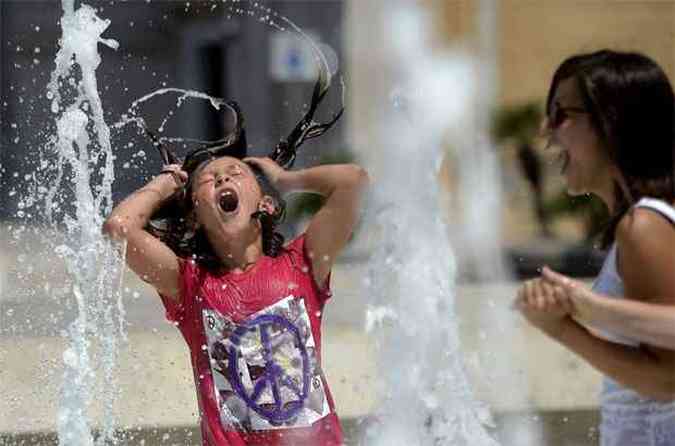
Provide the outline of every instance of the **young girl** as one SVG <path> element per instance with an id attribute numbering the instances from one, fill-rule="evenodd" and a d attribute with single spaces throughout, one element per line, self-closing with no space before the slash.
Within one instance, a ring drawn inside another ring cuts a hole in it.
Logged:
<path id="1" fill-rule="evenodd" d="M 570 194 L 593 193 L 603 200 L 614 216 L 604 238 L 610 252 L 592 290 L 597 298 L 637 300 L 675 308 L 675 207 L 674 136 L 675 100 L 670 83 L 658 65 L 642 54 L 605 51 L 571 57 L 563 62 L 554 75 L 547 102 L 548 127 L 552 143 L 560 147 L 564 173 Z M 616 324 L 596 324 L 586 327 L 570 317 L 580 284 L 545 268 L 542 278 L 526 282 L 519 292 L 517 303 L 526 318 L 544 332 L 582 357 L 606 376 L 601 396 L 601 445 L 606 446 L 663 446 L 675 444 L 675 352 L 641 342 L 634 335 L 616 330 Z"/>
<path id="2" fill-rule="evenodd" d="M 163 172 L 118 205 L 105 223 L 104 231 L 114 239 L 126 241 L 126 261 L 131 269 L 159 292 L 170 320 L 178 326 L 189 347 L 200 411 L 202 443 L 209 446 L 272 445 L 342 445 L 342 432 L 321 366 L 321 319 L 324 305 L 331 296 L 329 284 L 331 266 L 348 239 L 358 217 L 362 192 L 368 181 L 365 171 L 354 165 L 330 165 L 289 172 L 269 158 L 242 158 L 246 145 L 241 143 L 242 129 L 235 133 L 237 144 L 231 140 L 222 147 L 198 150 L 181 164 L 167 165 Z M 283 238 L 275 229 L 284 207 L 280 194 L 302 190 L 325 196 L 325 202 L 304 233 L 284 247 Z M 288 162 L 303 139 L 297 131 L 296 136 L 282 142 L 273 156 Z M 148 225 L 152 217 L 171 202 L 178 213 L 162 212 L 169 225 L 159 232 Z M 223 156 L 228 150 L 237 156 Z"/>

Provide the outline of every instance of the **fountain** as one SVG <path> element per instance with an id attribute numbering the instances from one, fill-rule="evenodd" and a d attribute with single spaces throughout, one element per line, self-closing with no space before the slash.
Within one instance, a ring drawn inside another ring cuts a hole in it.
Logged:
<path id="1" fill-rule="evenodd" d="M 113 157 L 109 128 L 105 122 L 97 85 L 96 70 L 101 61 L 98 51 L 99 42 L 116 50 L 118 42 L 100 37 L 111 22 L 99 18 L 93 8 L 85 4 L 75 9 L 73 0 L 63 0 L 62 35 L 54 72 L 48 87 L 47 97 L 52 101 L 51 110 L 56 117 L 57 135 L 47 146 L 47 151 L 53 150 L 58 158 L 56 178 L 45 198 L 46 219 L 54 224 L 52 211 L 59 207 L 58 199 L 71 188 L 75 190 L 75 213 L 64 217 L 66 228 L 64 239 L 53 250 L 65 263 L 69 274 L 68 285 L 77 304 L 77 317 L 68 327 L 66 335 L 69 346 L 63 353 L 64 371 L 57 423 L 60 445 L 101 445 L 114 440 L 115 422 L 113 408 L 116 394 L 114 368 L 120 342 L 124 339 L 124 310 L 121 298 L 123 262 L 118 252 L 100 233 L 103 217 L 112 210 Z M 94 399 L 104 407 L 103 424 L 99 438 L 94 442 L 89 412 Z M 66 98 L 60 91 L 70 87 L 75 93 Z M 93 344 L 101 344 L 97 355 L 92 350 Z M 103 380 L 103 384 L 95 385 L 99 373 Z"/>
<path id="2" fill-rule="evenodd" d="M 395 90 L 377 118 L 378 147 L 370 155 L 377 172 L 373 207 L 363 225 L 374 226 L 374 249 L 364 275 L 363 297 L 367 305 L 367 333 L 376 345 L 379 374 L 377 419 L 362 432 L 361 445 L 497 445 L 488 428 L 493 426 L 488 409 L 476 400 L 466 375 L 457 328 L 454 279 L 456 266 L 441 208 L 438 172 L 447 145 L 478 164 L 487 162 L 494 175 L 494 161 L 484 152 L 464 152 L 482 128 L 473 111 L 473 97 L 481 89 L 475 75 L 481 71 L 469 55 L 458 51 L 441 57 L 432 52 L 424 30 L 429 26 L 420 10 L 397 1 L 388 21 L 387 68 L 398 74 Z M 63 334 L 69 343 L 62 356 L 64 369 L 57 421 L 59 444 L 70 446 L 100 445 L 119 442 L 114 406 L 116 401 L 115 364 L 126 339 L 122 286 L 123 272 L 120 251 L 101 237 L 99 227 L 112 206 L 113 158 L 111 139 L 95 73 L 106 53 L 117 48 L 116 41 L 101 37 L 110 23 L 97 17 L 101 13 L 84 4 L 75 9 L 75 0 L 63 0 L 62 35 L 54 72 L 46 90 L 57 128 L 42 156 L 51 163 L 38 173 L 52 185 L 31 198 L 46 204 L 44 210 L 50 222 L 64 221 L 60 237 L 50 246 L 64 261 L 69 274 L 67 290 L 54 298 L 75 303 L 77 317 Z M 232 15 L 253 17 L 278 30 L 291 29 L 308 39 L 301 29 L 262 5 L 233 1 Z M 203 93 L 166 87 L 143 96 L 133 103 L 130 110 L 156 96 L 179 92 L 176 108 L 187 98 L 207 99 L 217 108 L 219 100 Z M 495 240 L 482 233 L 471 236 L 486 241 L 483 258 L 493 254 Z M 90 414 L 94 405 L 103 407 L 102 425 L 97 426 Z M 138 118 L 132 113 L 111 127 L 120 128 Z M 490 235 L 496 234 L 494 221 L 480 228 Z M 485 195 L 494 184 L 482 183 L 480 193 Z M 467 184 L 474 165 L 464 165 Z M 334 71 L 335 62 L 320 59 Z M 75 201 L 68 203 L 69 191 L 74 191 Z M 401 185 L 401 177 L 414 179 Z M 159 129 L 170 117 L 166 115 Z"/>
<path id="3" fill-rule="evenodd" d="M 383 421 L 371 427 L 366 436 L 368 445 L 497 445 L 482 425 L 489 422 L 489 414 L 474 398 L 463 365 L 457 325 L 454 282 L 456 267 L 440 208 L 441 200 L 438 176 L 446 142 L 457 148 L 465 146 L 471 135 L 468 129 L 473 128 L 471 105 L 477 87 L 470 58 L 459 53 L 441 56 L 431 53 L 427 19 L 418 8 L 397 4 L 389 18 L 387 35 L 395 36 L 388 50 L 389 62 L 399 70 L 398 89 L 392 94 L 393 106 L 383 113 L 378 134 L 382 149 L 377 152 L 379 172 L 376 186 L 376 207 L 380 209 L 372 223 L 378 226 L 379 232 L 366 281 L 366 294 L 369 298 L 367 328 L 377 342 L 384 398 L 378 416 Z"/>

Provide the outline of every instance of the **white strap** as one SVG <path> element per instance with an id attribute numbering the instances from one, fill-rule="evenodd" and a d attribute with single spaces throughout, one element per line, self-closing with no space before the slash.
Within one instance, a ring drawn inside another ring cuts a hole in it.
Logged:
<path id="1" fill-rule="evenodd" d="M 675 224 L 675 208 L 665 201 L 657 199 L 649 198 L 643 198 L 634 206 L 637 207 L 650 208 L 658 212 Z"/>

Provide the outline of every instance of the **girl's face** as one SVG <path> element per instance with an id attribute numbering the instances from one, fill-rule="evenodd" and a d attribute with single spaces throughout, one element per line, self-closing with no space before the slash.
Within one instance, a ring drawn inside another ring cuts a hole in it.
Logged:
<path id="1" fill-rule="evenodd" d="M 260 209 L 261 203 L 265 202 L 261 189 L 250 167 L 238 159 L 229 157 L 223 157 L 210 162 L 198 173 L 192 188 L 192 197 L 197 223 L 205 228 L 209 236 L 241 237 L 242 233 L 258 227 L 250 216 Z"/>
<path id="2" fill-rule="evenodd" d="M 563 162 L 562 171 L 566 178 L 569 195 L 581 195 L 587 193 L 595 193 L 606 190 L 607 184 L 611 184 L 612 172 L 612 165 L 609 155 L 592 123 L 590 114 L 584 107 L 581 95 L 575 78 L 569 78 L 559 82 L 550 107 L 547 126 L 551 134 L 551 142 L 560 148 L 561 152 L 560 156 Z"/>

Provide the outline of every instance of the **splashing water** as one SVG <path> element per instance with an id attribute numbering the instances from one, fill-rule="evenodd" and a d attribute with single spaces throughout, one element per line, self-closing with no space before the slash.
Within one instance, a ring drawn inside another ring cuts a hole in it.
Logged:
<path id="1" fill-rule="evenodd" d="M 279 31 L 296 33 L 310 48 L 315 61 L 316 75 L 322 72 L 325 77 L 325 84 L 330 85 L 339 68 L 339 61 L 336 53 L 330 46 L 316 41 L 302 29 L 287 17 L 266 6 L 261 2 L 255 2 L 243 4 L 238 0 L 232 0 L 227 8 L 228 15 L 225 17 L 229 20 L 232 16 L 255 17 L 259 22 Z M 147 127 L 145 121 L 139 114 L 139 110 L 142 105 L 150 100 L 162 95 L 173 94 L 178 95 L 174 107 L 166 112 L 158 128 L 158 133 L 163 133 L 167 122 L 174 116 L 176 111 L 189 99 L 198 99 L 207 100 L 215 110 L 220 110 L 221 106 L 227 102 L 224 98 L 215 97 L 199 91 L 176 88 L 171 87 L 158 89 L 133 101 L 126 113 L 122 115 L 121 119 L 112 125 L 114 129 L 119 129 L 129 124 L 135 124 L 140 131 Z M 199 143 L 203 144 L 216 142 L 190 138 L 174 137 L 160 137 L 159 141 L 166 142 Z M 340 82 L 342 104 L 345 104 L 346 85 L 341 75 Z"/>
<path id="2" fill-rule="evenodd" d="M 366 444 L 386 446 L 447 444 L 496 445 L 482 426 L 490 416 L 474 399 L 461 361 L 453 298 L 453 277 L 455 266 L 443 220 L 429 216 L 440 216 L 437 174 L 443 154 L 443 138 L 449 133 L 454 144 L 466 144 L 465 138 L 459 135 L 471 126 L 465 109 L 475 88 L 470 62 L 459 56 L 443 61 L 433 60 L 414 37 L 421 27 L 409 14 L 400 14 L 392 22 L 388 35 L 399 37 L 394 57 L 403 69 L 405 91 L 413 91 L 412 96 L 394 95 L 400 110 L 387 116 L 387 125 L 381 129 L 383 175 L 378 176 L 379 203 L 387 207 L 377 216 L 382 238 L 370 265 L 368 283 L 371 304 L 368 314 L 368 329 L 377 341 L 381 365 L 386 369 L 382 376 L 383 420 L 367 433 Z M 113 405 L 115 394 L 113 370 L 120 337 L 124 340 L 124 313 L 119 285 L 122 277 L 122 262 L 117 252 L 100 235 L 102 216 L 110 212 L 112 204 L 110 189 L 114 177 L 109 129 L 104 120 L 95 74 L 100 61 L 98 42 L 116 49 L 116 42 L 100 38 L 110 22 L 98 18 L 93 9 L 84 4 L 75 12 L 73 0 L 63 0 L 63 38 L 47 94 L 57 118 L 57 133 L 52 145 L 60 160 L 57 181 L 46 198 L 50 218 L 55 199 L 70 182 L 76 192 L 75 215 L 65 220 L 70 238 L 56 249 L 65 260 L 72 279 L 72 294 L 77 303 L 78 317 L 68 328 L 69 347 L 64 353 L 65 372 L 58 421 L 60 445 L 93 445 L 91 420 L 87 414 L 94 393 L 105 404 L 104 425 L 97 443 L 115 442 Z M 222 101 L 199 92 L 166 88 L 146 95 L 133 103 L 131 117 L 125 117 L 116 127 L 140 120 L 133 110 L 152 97 L 172 92 L 181 94 L 175 108 L 188 98 L 208 99 L 216 109 Z M 260 20 L 284 32 L 289 26 L 309 41 L 331 74 L 336 71 L 313 41 L 287 19 L 256 3 L 255 10 L 268 13 Z M 75 99 L 68 101 L 60 93 L 59 82 L 74 77 L 77 65 L 81 70 Z M 105 384 L 102 390 L 94 390 L 96 364 L 101 364 Z M 94 358 L 91 348 L 94 341 L 103 343 L 101 357 Z M 413 174 L 413 180 L 402 186 L 400 180 Z M 233 14 L 252 15 L 241 9 L 232 9 Z M 409 109 L 410 117 L 400 115 L 403 107 Z"/>
<path id="3" fill-rule="evenodd" d="M 69 344 L 63 355 L 65 368 L 58 413 L 57 426 L 60 445 L 77 446 L 94 445 L 89 411 L 95 394 L 97 403 L 103 405 L 103 425 L 96 445 L 114 440 L 114 422 L 113 405 L 115 397 L 114 368 L 120 338 L 124 340 L 124 312 L 120 293 L 123 264 L 118 251 L 100 235 L 103 217 L 112 209 L 111 187 L 114 177 L 110 132 L 104 120 L 102 104 L 97 89 L 96 70 L 101 61 L 98 51 L 98 42 L 117 49 L 117 41 L 100 38 L 111 22 L 97 18 L 94 8 L 83 4 L 75 11 L 74 0 L 63 0 L 62 36 L 47 94 L 52 103 L 51 108 L 56 117 L 56 134 L 45 150 L 58 158 L 56 178 L 46 196 L 47 219 L 56 226 L 52 211 L 60 207 L 56 200 L 74 190 L 74 215 L 63 210 L 66 233 L 61 243 L 53 249 L 64 260 L 69 276 L 68 283 L 77 306 L 77 316 L 64 334 Z M 75 89 L 74 99 L 60 92 L 69 85 Z M 93 344 L 100 344 L 99 353 L 93 354 Z M 102 384 L 97 384 L 97 376 L 102 376 Z"/>
<path id="4" fill-rule="evenodd" d="M 120 342 L 126 342 L 121 289 L 124 254 L 100 235 L 103 217 L 112 211 L 111 185 L 114 179 L 113 157 L 110 139 L 110 127 L 106 124 L 97 85 L 96 71 L 102 59 L 97 50 L 100 43 L 117 50 L 118 42 L 100 37 L 110 25 L 110 20 L 100 20 L 93 7 L 83 4 L 75 10 L 75 0 L 63 0 L 62 34 L 53 72 L 46 93 L 56 120 L 56 135 L 51 138 L 42 156 L 57 159 L 56 166 L 47 166 L 41 174 L 52 177 L 52 187 L 43 193 L 47 220 L 55 226 L 59 224 L 56 212 L 62 214 L 67 233 L 53 251 L 64 260 L 69 276 L 69 287 L 77 308 L 77 316 L 64 334 L 69 344 L 63 354 L 64 374 L 57 418 L 59 444 L 69 446 L 116 444 L 114 406 L 117 391 L 114 370 Z M 287 18 L 255 2 L 251 9 L 229 7 L 232 14 L 246 16 L 265 13 L 260 21 L 281 31 L 293 30 L 312 46 L 317 62 L 325 66 L 328 79 L 337 71 L 337 60 L 329 61 L 315 42 Z M 142 128 L 143 120 L 136 114 L 140 105 L 151 98 L 169 93 L 179 94 L 175 107 L 179 109 L 186 99 L 207 99 L 216 110 L 226 101 L 200 92 L 173 88 L 162 88 L 134 101 L 127 115 L 112 127 L 119 128 L 131 122 Z M 103 406 L 102 425 L 94 426 L 90 412 L 95 403 Z M 69 200 L 69 191 L 74 191 L 73 209 L 71 213 L 64 206 Z M 161 123 L 160 132 L 173 114 L 170 110 Z M 95 441 L 92 430 L 97 427 L 100 432 Z M 100 345 L 97 354 L 94 347 Z"/>
<path id="5" fill-rule="evenodd" d="M 400 86 L 391 98 L 395 107 L 384 112 L 378 138 L 382 148 L 378 151 L 376 205 L 381 210 L 376 217 L 378 233 L 376 248 L 371 257 L 365 291 L 369 297 L 366 327 L 375 341 L 381 373 L 381 404 L 377 421 L 366 433 L 366 444 L 379 446 L 428 445 L 469 445 L 492 446 L 497 444 L 483 426 L 491 423 L 489 411 L 475 400 L 462 362 L 454 299 L 454 280 L 456 265 L 449 243 L 446 226 L 440 217 L 440 189 L 438 176 L 446 142 L 456 149 L 465 144 L 474 124 L 470 106 L 477 89 L 474 67 L 470 59 L 462 54 L 432 55 L 424 30 L 432 28 L 420 11 L 409 5 L 392 8 L 384 35 L 392 36 L 389 61 L 401 77 Z"/>

